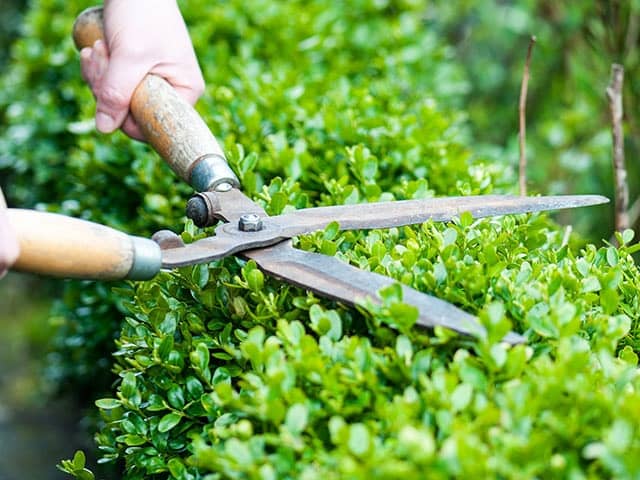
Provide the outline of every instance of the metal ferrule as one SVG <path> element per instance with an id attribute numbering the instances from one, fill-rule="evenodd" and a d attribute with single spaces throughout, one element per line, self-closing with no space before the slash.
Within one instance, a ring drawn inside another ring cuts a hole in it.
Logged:
<path id="1" fill-rule="evenodd" d="M 133 245 L 133 263 L 130 270 L 125 278 L 132 280 L 147 280 L 152 278 L 160 271 L 162 263 L 162 255 L 160 247 L 157 243 L 149 239 L 138 237 L 131 237 Z"/>
<path id="2" fill-rule="evenodd" d="M 202 157 L 196 161 L 191 173 L 189 182 L 194 189 L 199 192 L 212 191 L 225 184 L 235 187 L 239 187 L 240 183 L 238 179 L 227 163 L 226 159 L 222 156 L 218 154 L 209 154 Z"/>

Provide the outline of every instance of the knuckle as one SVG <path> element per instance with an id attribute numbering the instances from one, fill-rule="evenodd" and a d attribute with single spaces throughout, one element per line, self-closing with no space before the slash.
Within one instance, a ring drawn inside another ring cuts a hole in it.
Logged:
<path id="1" fill-rule="evenodd" d="M 119 90 L 114 87 L 110 86 L 103 86 L 97 93 L 98 101 L 107 107 L 115 109 L 122 109 L 128 107 L 128 98 Z"/>

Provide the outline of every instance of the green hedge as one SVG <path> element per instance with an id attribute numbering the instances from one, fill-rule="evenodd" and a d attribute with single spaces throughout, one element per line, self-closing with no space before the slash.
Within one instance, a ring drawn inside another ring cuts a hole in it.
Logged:
<path id="1" fill-rule="evenodd" d="M 399 478 L 486 478 L 628 478 L 639 475 L 637 346 L 639 271 L 630 256 L 637 248 L 627 231 L 620 248 L 583 246 L 544 215 L 523 215 L 475 221 L 465 215 L 459 221 L 368 232 L 324 232 L 296 239 L 297 248 L 334 255 L 361 268 L 385 274 L 477 313 L 490 332 L 485 340 L 462 338 L 440 329 L 430 332 L 413 329 L 414 316 L 393 287 L 383 292 L 384 306 L 370 310 L 346 308 L 265 276 L 254 265 L 233 258 L 162 274 L 152 281 L 128 285 L 69 283 L 59 311 L 61 331 L 51 374 L 62 383 L 85 389 L 102 374 L 108 394 L 96 402 L 103 419 L 95 440 L 106 461 L 121 462 L 125 478 Z M 466 145 L 468 138 L 462 116 L 437 105 L 452 105 L 468 86 L 446 47 L 425 24 L 424 7 L 420 1 L 287 2 L 234 0 L 218 4 L 195 0 L 182 5 L 209 86 L 198 108 L 223 143 L 246 191 L 272 214 L 310 206 L 510 190 L 513 179 L 505 167 L 477 158 Z M 98 137 L 92 126 L 93 100 L 79 78 L 76 55 L 68 38 L 71 21 L 84 2 L 35 1 L 26 20 L 26 35 L 13 48 L 14 63 L 2 80 L 0 103 L 7 129 L 0 138 L 5 170 L 11 172 L 13 202 L 59 210 L 141 235 L 166 226 L 179 230 L 187 241 L 203 234 L 181 216 L 189 192 L 147 148 L 118 134 Z M 79 478 L 92 478 L 81 453 L 60 467 Z M 510 348 L 498 342 L 509 328 L 526 333 L 528 344 Z M 108 388 L 110 365 L 118 380 Z"/>
<path id="2" fill-rule="evenodd" d="M 426 176 L 425 166 L 405 177 L 414 182 L 411 195 L 487 191 L 493 182 L 480 170 L 468 181 L 465 148 L 450 141 L 459 125 L 438 113 L 435 102 L 423 94 L 424 90 L 437 92 L 437 98 L 446 98 L 465 86 L 445 49 L 429 31 L 421 31 L 421 5 L 408 2 L 385 6 L 367 2 L 328 8 L 321 4 L 277 3 L 265 2 L 249 10 L 239 3 L 221 6 L 192 2 L 182 5 L 209 87 L 198 107 L 243 174 L 244 190 L 255 195 L 275 177 L 299 182 L 305 198 L 323 203 L 323 190 L 330 189 L 340 199 L 376 198 L 380 193 L 371 184 L 360 197 L 351 187 L 328 181 L 346 174 L 346 147 L 374 143 L 380 154 L 389 156 L 378 176 L 388 181 L 407 170 L 420 155 L 446 158 L 447 164 L 433 163 L 430 183 L 419 179 Z M 94 99 L 80 77 L 77 56 L 69 35 L 74 17 L 90 2 L 46 0 L 33 3 L 24 23 L 24 37 L 13 46 L 11 66 L 1 80 L 0 110 L 5 128 L 0 138 L 0 171 L 9 181 L 8 195 L 15 205 L 48 209 L 99 222 L 142 236 L 163 227 L 182 229 L 184 204 L 191 192 L 144 145 L 131 142 L 125 135 L 99 136 L 93 126 Z M 105 390 L 113 380 L 108 368 L 118 325 L 124 313 L 107 285 L 69 282 L 52 314 L 61 334 L 54 339 L 55 351 L 48 359 L 47 377 L 64 389 L 83 390 L 89 396 Z M 413 132 L 402 144 L 387 146 L 400 128 Z M 418 98 L 417 113 L 401 111 Z M 287 19 L 298 17 L 302 8 L 306 13 L 292 26 Z M 359 15 L 372 16 L 368 22 L 359 22 Z M 392 76 L 393 90 L 385 81 Z M 423 145 L 413 145 L 420 135 Z M 387 119 L 380 115 L 396 111 Z M 276 204 L 282 208 L 282 194 Z"/>

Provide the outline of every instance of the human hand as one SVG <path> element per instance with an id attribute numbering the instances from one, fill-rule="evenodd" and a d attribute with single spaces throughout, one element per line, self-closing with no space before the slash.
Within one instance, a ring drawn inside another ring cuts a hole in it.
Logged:
<path id="1" fill-rule="evenodd" d="M 119 128 L 133 138 L 144 140 L 143 135 L 129 112 L 129 105 L 134 91 L 146 74 L 151 73 L 164 78 L 186 100 L 193 106 L 204 90 L 204 80 L 185 24 L 175 0 L 104 0 L 104 41 L 98 40 L 93 46 L 81 50 L 81 65 L 83 77 L 90 86 L 97 100 L 95 121 L 97 129 L 104 133 L 110 133 Z"/>
<path id="2" fill-rule="evenodd" d="M 15 236 L 9 223 L 6 207 L 6 203 L 0 189 L 0 278 L 2 278 L 6 273 L 9 267 L 17 260 L 19 252 L 19 247 L 17 239 Z"/>

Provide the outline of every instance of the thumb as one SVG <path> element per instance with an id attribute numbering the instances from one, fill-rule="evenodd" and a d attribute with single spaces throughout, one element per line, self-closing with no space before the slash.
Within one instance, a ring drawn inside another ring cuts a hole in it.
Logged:
<path id="1" fill-rule="evenodd" d="M 133 93 L 146 74 L 146 69 L 136 62 L 125 57 L 112 54 L 109 60 L 108 66 L 100 82 L 100 87 L 96 93 L 97 104 L 96 109 L 96 128 L 103 133 L 111 133 L 120 127 L 127 117 L 131 100 Z"/>

